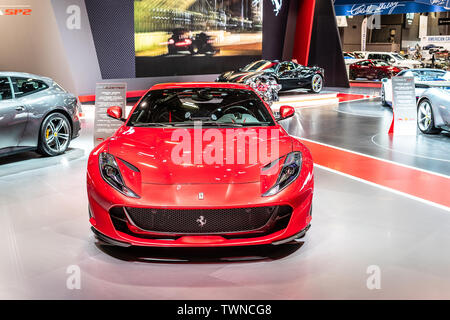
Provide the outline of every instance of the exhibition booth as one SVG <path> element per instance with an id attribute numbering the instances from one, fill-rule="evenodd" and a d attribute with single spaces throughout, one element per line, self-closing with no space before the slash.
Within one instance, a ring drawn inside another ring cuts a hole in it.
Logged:
<path id="1" fill-rule="evenodd" d="M 371 0 L 18 0 L 0 5 L 0 28 L 4 31 L 0 56 L 0 255 L 0 299 L 296 300 L 309 299 L 450 299 L 449 259 L 442 252 L 450 243 L 447 227 L 450 223 L 450 60 L 450 2 L 429 0 L 382 2 Z"/>

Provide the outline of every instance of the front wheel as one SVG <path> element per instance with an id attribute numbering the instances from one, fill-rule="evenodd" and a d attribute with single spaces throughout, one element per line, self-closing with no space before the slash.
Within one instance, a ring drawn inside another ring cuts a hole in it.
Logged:
<path id="1" fill-rule="evenodd" d="M 71 139 L 72 132 L 71 127 L 69 121 L 66 116 L 60 113 L 53 113 L 46 117 L 43 122 L 41 126 L 39 137 L 38 146 L 37 152 L 45 156 L 56 156 L 64 153 L 67 149 L 70 143 Z"/>
<path id="2" fill-rule="evenodd" d="M 434 122 L 434 116 L 432 108 L 431 103 L 428 99 L 423 99 L 419 104 L 417 112 L 417 123 L 420 130 L 422 132 L 426 134 L 435 134 L 440 132 L 441 130 L 435 127 Z"/>
<path id="3" fill-rule="evenodd" d="M 322 90 L 323 86 L 323 78 L 320 74 L 316 74 L 312 77 L 311 84 L 311 91 L 314 93 L 318 93 Z"/>

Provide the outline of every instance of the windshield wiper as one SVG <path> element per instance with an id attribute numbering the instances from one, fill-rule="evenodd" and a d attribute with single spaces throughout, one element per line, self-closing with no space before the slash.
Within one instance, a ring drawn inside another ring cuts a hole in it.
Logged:
<path id="1" fill-rule="evenodd" d="M 242 127 L 243 125 L 239 123 L 226 122 L 206 121 L 202 121 L 198 123 L 202 125 L 203 126 L 213 126 L 228 127 L 226 126 L 233 127 Z M 192 122 L 183 122 L 181 123 L 175 123 L 174 126 L 176 127 L 189 126 L 193 126 L 196 124 Z"/>
<path id="2" fill-rule="evenodd" d="M 207 121 L 204 121 L 203 120 L 202 125 L 224 126 L 238 127 L 242 127 L 243 125 L 241 123 L 225 122 Z"/>
<path id="3" fill-rule="evenodd" d="M 262 126 L 269 126 L 273 123 L 269 122 L 247 122 L 249 123 L 245 122 L 247 123 L 242 123 L 244 127 L 245 126 L 257 126 L 255 127 Z"/>
<path id="4" fill-rule="evenodd" d="M 133 124 L 133 126 L 138 127 L 172 127 L 172 125 L 171 124 L 159 123 L 136 123 L 138 124 Z"/>

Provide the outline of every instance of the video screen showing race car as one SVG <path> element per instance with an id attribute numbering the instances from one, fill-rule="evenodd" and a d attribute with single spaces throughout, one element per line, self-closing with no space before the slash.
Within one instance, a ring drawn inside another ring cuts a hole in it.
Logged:
<path id="1" fill-rule="evenodd" d="M 260 59 L 262 54 L 262 0 L 169 0 L 165 1 L 145 0 L 134 0 L 134 9 L 136 71 L 136 77 L 148 77 L 220 73 L 224 70 L 231 69 L 238 65 L 244 65 L 252 61 Z"/>

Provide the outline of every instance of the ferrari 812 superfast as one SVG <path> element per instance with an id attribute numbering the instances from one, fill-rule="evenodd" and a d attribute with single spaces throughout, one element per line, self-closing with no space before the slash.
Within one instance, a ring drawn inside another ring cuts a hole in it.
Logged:
<path id="1" fill-rule="evenodd" d="M 276 119 L 269 107 L 250 86 L 241 84 L 219 83 L 173 83 L 154 85 L 132 109 L 129 116 L 125 120 L 119 107 L 108 108 L 108 115 L 124 122 L 114 135 L 97 146 L 91 153 L 88 161 L 87 180 L 90 222 L 94 233 L 101 242 L 118 246 L 148 246 L 181 247 L 234 246 L 277 244 L 294 241 L 304 236 L 310 225 L 313 190 L 313 162 L 309 151 L 299 140 L 288 135 L 278 122 L 294 116 L 295 110 L 289 106 L 282 106 Z"/>

